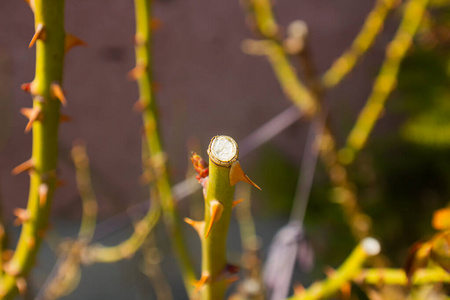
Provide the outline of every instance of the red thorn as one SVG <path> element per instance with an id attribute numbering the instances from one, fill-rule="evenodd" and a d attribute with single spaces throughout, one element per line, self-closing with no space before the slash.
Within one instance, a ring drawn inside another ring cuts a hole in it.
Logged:
<path id="1" fill-rule="evenodd" d="M 150 27 L 153 31 L 155 31 L 161 28 L 162 27 L 162 23 L 160 19 L 154 18 L 151 20 Z"/>
<path id="2" fill-rule="evenodd" d="M 252 181 L 243 171 L 238 160 L 236 163 L 235 161 L 231 167 L 229 177 L 230 181 L 230 185 L 234 186 L 237 182 L 242 181 L 252 185 L 260 190 L 262 189 Z"/>
<path id="3" fill-rule="evenodd" d="M 66 33 L 65 40 L 65 53 L 66 53 L 71 49 L 76 46 L 87 46 L 87 45 L 84 41 L 77 37 L 69 33 Z"/>
<path id="4" fill-rule="evenodd" d="M 147 67 L 141 64 L 139 65 L 138 65 L 134 68 L 128 73 L 128 78 L 131 80 L 136 80 L 140 78 L 144 75 L 146 68 Z"/>
<path id="5" fill-rule="evenodd" d="M 26 239 L 26 243 L 28 247 L 30 250 L 35 247 L 36 244 L 36 240 L 33 236 L 29 236 L 27 240 Z"/>
<path id="6" fill-rule="evenodd" d="M 234 201 L 233 200 L 232 207 L 233 208 L 240 203 L 244 201 L 244 199 L 242 198 L 240 199 L 238 199 Z"/>
<path id="7" fill-rule="evenodd" d="M 196 230 L 200 237 L 201 237 L 204 230 L 205 222 L 203 221 L 195 221 L 189 218 L 184 218 L 184 221 L 188 224 L 190 225 Z"/>
<path id="8" fill-rule="evenodd" d="M 8 262 L 6 261 L 10 261 L 14 254 L 14 251 L 10 249 L 8 249 L 4 250 L 1 254 L 1 257 L 3 261 Z"/>
<path id="9" fill-rule="evenodd" d="M 206 232 L 205 238 L 207 238 L 209 235 L 212 228 L 213 224 L 219 220 L 223 212 L 224 208 L 223 206 L 218 200 L 214 199 L 210 201 L 210 216 L 211 214 L 210 220 L 207 231 Z"/>
<path id="10" fill-rule="evenodd" d="M 25 278 L 21 277 L 17 278 L 16 279 L 16 285 L 20 295 L 25 295 L 27 291 L 27 282 Z"/>
<path id="11" fill-rule="evenodd" d="M 225 280 L 227 284 L 231 284 L 239 280 L 239 275 L 234 275 L 230 277 Z"/>
<path id="12" fill-rule="evenodd" d="M 137 100 L 133 106 L 133 110 L 137 112 L 141 113 L 147 108 L 147 104 L 146 104 L 141 100 L 139 98 L 138 102 Z"/>
<path id="13" fill-rule="evenodd" d="M 13 213 L 16 217 L 16 218 L 13 222 L 13 223 L 15 226 L 19 226 L 24 223 L 30 220 L 31 218 L 31 216 L 28 210 L 21 208 L 17 208 L 15 209 L 14 209 Z"/>
<path id="14" fill-rule="evenodd" d="M 39 186 L 39 203 L 42 208 L 46 203 L 47 201 L 48 192 L 49 190 L 49 186 L 47 184 L 43 183 Z"/>
<path id="15" fill-rule="evenodd" d="M 327 277 L 331 277 L 337 272 L 334 269 L 329 266 L 326 266 L 324 269 L 324 273 L 325 273 Z"/>
<path id="16" fill-rule="evenodd" d="M 73 119 L 69 116 L 64 114 L 61 114 L 60 117 L 60 121 L 61 123 L 66 122 L 71 122 L 72 120 Z"/>
<path id="17" fill-rule="evenodd" d="M 32 160 L 33 159 L 29 159 L 16 167 L 12 170 L 12 174 L 15 175 L 17 175 L 25 171 L 29 171 L 33 169 L 34 168 L 34 164 Z"/>
<path id="18" fill-rule="evenodd" d="M 195 283 L 194 286 L 195 287 L 194 294 L 197 294 L 200 290 L 210 278 L 210 277 L 209 273 L 205 272 L 203 272 L 201 277 L 200 280 Z"/>
<path id="19" fill-rule="evenodd" d="M 33 123 L 37 120 L 41 120 L 42 116 L 41 109 L 39 106 L 35 106 L 34 108 L 22 108 L 20 111 L 21 113 L 29 119 L 29 121 L 27 124 L 25 129 L 25 133 L 28 133 L 32 128 Z"/>
<path id="20" fill-rule="evenodd" d="M 28 4 L 32 11 L 34 11 L 34 2 L 32 2 L 29 0 L 24 0 L 24 2 L 26 2 Z"/>
<path id="21" fill-rule="evenodd" d="M 25 83 L 20 86 L 20 88 L 24 91 L 28 93 L 30 93 L 31 89 L 31 86 L 32 82 L 28 82 L 30 83 Z"/>
<path id="22" fill-rule="evenodd" d="M 29 45 L 29 48 L 33 47 L 33 46 L 36 42 L 38 39 L 45 40 L 46 36 L 45 35 L 45 29 L 43 24 L 41 23 L 37 25 L 35 33 Z"/>
<path id="23" fill-rule="evenodd" d="M 299 284 L 300 285 L 295 285 L 294 288 L 294 294 L 295 296 L 299 296 L 300 297 L 305 291 L 305 289 L 303 285 Z"/>
<path id="24" fill-rule="evenodd" d="M 63 91 L 59 83 L 57 82 L 53 82 L 50 87 L 51 89 L 51 91 L 52 97 L 56 97 L 61 102 L 63 106 L 67 106 L 67 102 Z"/>

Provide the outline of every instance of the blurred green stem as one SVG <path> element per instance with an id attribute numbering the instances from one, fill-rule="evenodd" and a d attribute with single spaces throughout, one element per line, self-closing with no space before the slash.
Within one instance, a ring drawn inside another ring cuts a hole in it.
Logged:
<path id="1" fill-rule="evenodd" d="M 325 280 L 313 283 L 308 289 L 301 290 L 289 299 L 294 300 L 312 300 L 330 297 L 334 294 L 339 291 L 341 287 L 356 277 L 359 273 L 365 261 L 370 257 L 379 253 L 379 242 L 372 238 L 366 238 L 361 241 L 347 258 L 343 264 L 335 271 L 331 273 L 329 277 Z"/>
<path id="2" fill-rule="evenodd" d="M 181 222 L 176 209 L 168 174 L 165 154 L 163 150 L 158 126 L 157 115 L 157 107 L 154 94 L 152 75 L 152 54 L 151 49 L 152 45 L 151 30 L 151 0 L 135 0 L 136 32 L 135 40 L 136 64 L 135 70 L 140 70 L 143 72 L 136 77 L 139 88 L 140 99 L 139 100 L 143 109 L 143 120 L 147 145 L 150 156 L 148 163 L 150 167 L 154 172 L 156 183 L 157 196 L 161 203 L 165 224 L 175 252 L 180 264 L 185 287 L 189 295 L 193 290 L 192 282 L 195 280 L 195 271 L 184 240 L 181 229 Z"/>
<path id="3" fill-rule="evenodd" d="M 356 154 L 365 144 L 369 135 L 384 109 L 385 103 L 389 95 L 395 87 L 397 80 L 397 75 L 402 61 L 407 51 L 412 44 L 413 38 L 417 31 L 426 11 L 428 0 L 410 0 L 405 5 L 403 19 L 395 36 L 388 46 L 386 52 L 386 57 L 379 73 L 374 83 L 372 91 L 355 124 L 348 137 L 345 148 L 340 151 L 339 157 L 342 163 L 347 164 L 351 163 L 354 159 Z"/>

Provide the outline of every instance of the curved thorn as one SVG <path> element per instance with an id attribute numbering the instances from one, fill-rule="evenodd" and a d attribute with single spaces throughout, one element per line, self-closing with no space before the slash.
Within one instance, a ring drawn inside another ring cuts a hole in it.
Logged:
<path id="1" fill-rule="evenodd" d="M 45 40 L 45 29 L 43 24 L 41 23 L 37 25 L 35 33 L 33 36 L 31 41 L 29 45 L 29 48 L 32 48 L 34 44 L 35 44 L 38 39 Z"/>
<path id="2" fill-rule="evenodd" d="M 29 171 L 33 169 L 34 168 L 34 164 L 32 160 L 33 159 L 29 159 L 16 167 L 12 170 L 12 174 L 15 175 L 17 175 L 25 171 Z"/>
<path id="3" fill-rule="evenodd" d="M 210 277 L 209 273 L 204 272 L 201 277 L 199 281 L 197 281 L 194 285 L 195 287 L 194 294 L 197 294 L 200 290 L 210 278 Z"/>
<path id="4" fill-rule="evenodd" d="M 211 214 L 210 220 L 207 231 L 206 232 L 205 238 L 207 238 L 209 235 L 212 228 L 213 224 L 219 220 L 223 212 L 224 208 L 222 204 L 217 200 L 213 199 L 210 203 L 210 216 Z"/>
<path id="5" fill-rule="evenodd" d="M 15 226 L 19 226 L 24 223 L 30 220 L 31 219 L 31 215 L 29 211 L 25 209 L 21 208 L 15 208 L 13 212 L 13 213 L 16 217 L 16 218 L 13 222 L 13 223 Z"/>
<path id="6" fill-rule="evenodd" d="M 234 201 L 233 200 L 232 207 L 233 208 L 240 203 L 244 201 L 244 199 L 242 198 L 240 199 L 238 199 Z"/>
<path id="7" fill-rule="evenodd" d="M 201 238 L 204 230 L 205 224 L 205 222 L 203 221 L 195 221 L 189 218 L 184 218 L 184 220 L 187 224 L 191 225 L 194 229 L 194 231 L 195 229 Z"/>
<path id="8" fill-rule="evenodd" d="M 48 184 L 42 183 L 39 187 L 39 203 L 42 208 L 46 203 L 47 201 L 47 199 L 49 188 Z"/>
<path id="9" fill-rule="evenodd" d="M 32 128 L 33 123 L 37 120 L 41 119 L 42 115 L 42 111 L 40 107 L 38 106 L 33 107 L 35 108 L 23 108 L 20 110 L 21 114 L 28 118 L 30 120 L 29 121 L 26 126 L 25 131 L 25 133 L 28 133 Z"/>
<path id="10" fill-rule="evenodd" d="M 239 161 L 235 161 L 231 167 L 230 172 L 230 185 L 234 186 L 237 182 L 242 181 L 252 185 L 260 190 L 262 189 L 252 181 L 243 171 L 240 165 Z"/>
<path id="11" fill-rule="evenodd" d="M 84 41 L 77 37 L 69 33 L 66 33 L 65 40 L 65 53 L 66 53 L 71 49 L 76 46 L 87 46 L 87 45 Z"/>
<path id="12" fill-rule="evenodd" d="M 55 81 L 51 85 L 51 90 L 52 96 L 56 98 L 61 102 L 63 106 L 67 106 L 67 102 L 63 91 L 59 83 Z"/>

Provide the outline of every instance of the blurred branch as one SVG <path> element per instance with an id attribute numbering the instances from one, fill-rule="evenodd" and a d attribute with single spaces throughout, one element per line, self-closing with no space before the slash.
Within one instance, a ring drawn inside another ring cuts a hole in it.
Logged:
<path id="1" fill-rule="evenodd" d="M 239 185 L 236 194 L 237 201 L 244 200 L 240 204 L 235 207 L 236 213 L 236 217 L 239 227 L 243 253 L 241 259 L 244 276 L 237 286 L 236 292 L 229 300 L 237 300 L 241 299 L 254 300 L 264 300 L 264 286 L 262 278 L 262 265 L 260 251 L 260 241 L 256 233 L 255 224 L 251 210 L 251 187 L 248 185 Z"/>
<path id="2" fill-rule="evenodd" d="M 147 238 L 142 248 L 143 258 L 143 264 L 141 268 L 142 272 L 148 277 L 153 288 L 155 292 L 157 300 L 172 300 L 173 297 L 170 286 L 164 274 L 160 264 L 162 259 L 161 256 L 162 255 L 156 244 L 154 233 L 152 231 Z"/>
<path id="3" fill-rule="evenodd" d="M 288 299 L 295 300 L 308 300 L 319 299 L 329 297 L 339 291 L 341 287 L 356 277 L 359 273 L 363 264 L 365 263 L 368 258 L 378 254 L 380 250 L 380 246 L 378 241 L 372 238 L 366 238 L 361 241 L 338 269 L 330 274 L 328 278 L 322 281 L 314 283 L 307 289 L 301 287 L 296 289 L 294 296 Z"/>
<path id="4" fill-rule="evenodd" d="M 77 186 L 82 202 L 82 218 L 78 238 L 82 241 L 88 243 L 91 241 L 95 231 L 98 207 L 96 198 L 92 187 L 89 168 L 89 160 L 87 155 L 85 145 L 80 142 L 75 144 L 72 150 L 72 156 L 76 170 L 76 178 Z"/>
<path id="5" fill-rule="evenodd" d="M 139 99 L 135 107 L 141 110 L 142 112 L 146 145 L 149 156 L 144 163 L 152 173 L 147 174 L 150 181 L 154 180 L 155 192 L 157 197 L 160 201 L 161 208 L 163 213 L 163 220 L 179 263 L 186 291 L 190 294 L 193 290 L 192 282 L 196 279 L 195 272 L 181 229 L 181 221 L 178 215 L 167 169 L 167 160 L 162 145 L 159 128 L 155 93 L 152 72 L 152 29 L 150 25 L 152 22 L 152 0 L 135 0 L 136 33 L 135 38 L 136 67 L 129 73 L 130 77 L 137 81 L 139 88 Z M 152 226 L 148 226 L 159 217 L 159 209 L 154 204 L 153 207 L 149 212 L 152 216 L 148 216 L 149 223 L 141 222 L 138 224 L 141 230 L 145 231 L 142 237 L 145 237 L 149 233 Z M 139 243 L 143 242 L 146 239 L 142 238 Z"/>
<path id="6" fill-rule="evenodd" d="M 295 38 L 302 39 L 302 47 L 297 48 L 303 63 L 308 62 L 305 66 L 307 71 L 305 75 L 308 76 L 308 81 L 312 85 L 311 89 L 305 86 L 299 79 L 290 63 L 285 49 L 275 37 L 266 35 L 267 40 L 259 41 L 247 41 L 243 43 L 243 51 L 247 53 L 267 56 L 274 70 L 278 80 L 288 98 L 307 116 L 327 120 L 321 107 L 322 103 L 321 98 L 322 96 L 319 81 L 316 77 L 315 73 L 309 52 L 302 53 L 307 47 L 307 34 L 303 32 L 297 33 L 299 30 L 290 30 L 290 38 Z M 369 234 L 371 226 L 370 218 L 362 212 L 358 205 L 356 194 L 354 190 L 353 185 L 349 182 L 345 168 L 339 163 L 337 152 L 335 139 L 326 121 L 322 121 L 325 123 L 325 128 L 319 139 L 319 150 L 323 161 L 329 172 L 330 179 L 337 190 L 346 192 L 337 194 L 339 196 L 336 202 L 342 206 L 348 223 L 354 235 L 359 239 L 363 238 Z M 263 6 L 270 9 L 270 3 L 266 0 L 258 0 L 258 5 L 262 5 L 261 2 L 266 2 Z M 276 24 L 272 14 L 266 14 L 263 19 L 272 18 L 271 22 Z M 253 6 L 256 20 L 261 17 L 257 15 L 259 10 Z M 264 34 L 265 29 L 258 27 L 259 31 Z M 255 1 L 250 1 L 249 4 L 255 5 Z M 307 205 L 295 204 L 300 207 Z M 311 180 L 306 177 L 305 180 Z M 261 20 L 257 25 L 261 24 Z M 308 149 L 307 151 L 313 153 Z"/>
<path id="7" fill-rule="evenodd" d="M 367 17 L 360 31 L 352 43 L 349 49 L 344 52 L 340 57 L 335 60 L 330 68 L 325 73 L 322 78 L 322 83 L 325 88 L 331 88 L 339 84 L 345 76 L 349 74 L 353 69 L 357 62 L 367 51 L 373 44 L 374 41 L 383 28 L 384 22 L 390 10 L 394 8 L 399 1 L 397 0 L 377 0 L 376 4 Z"/>
<path id="8" fill-rule="evenodd" d="M 421 285 L 437 283 L 450 283 L 450 274 L 439 268 L 434 269 L 420 269 L 415 271 L 410 283 L 408 280 L 404 270 L 402 269 L 365 269 L 360 272 L 359 275 L 354 278 L 354 281 L 358 284 L 387 285 L 398 285 L 407 286 L 411 284 L 414 285 Z"/>
<path id="9" fill-rule="evenodd" d="M 379 119 L 384 108 L 385 103 L 390 93 L 395 87 L 397 80 L 397 75 L 402 61 L 407 51 L 412 44 L 414 36 L 418 29 L 422 19 L 426 11 L 428 0 L 410 0 L 405 5 L 403 18 L 395 36 L 386 49 L 386 57 L 383 63 L 380 71 L 374 83 L 371 95 L 369 97 L 348 137 L 345 148 L 340 151 L 339 157 L 342 163 L 349 164 L 354 160 L 356 152 L 362 149 L 366 142 L 368 137 L 374 126 L 377 119 Z"/>
<path id="10" fill-rule="evenodd" d="M 85 146 L 83 142 L 75 142 L 71 152 L 73 161 L 75 166 L 77 187 L 82 201 L 82 219 L 77 239 L 69 239 L 58 245 L 58 260 L 53 270 L 36 298 L 39 299 L 51 300 L 60 298 L 71 293 L 77 287 L 81 277 L 81 255 L 84 249 L 91 241 L 95 231 L 96 220 L 97 216 L 97 201 L 92 187 L 89 166 L 89 160 L 87 155 Z"/>

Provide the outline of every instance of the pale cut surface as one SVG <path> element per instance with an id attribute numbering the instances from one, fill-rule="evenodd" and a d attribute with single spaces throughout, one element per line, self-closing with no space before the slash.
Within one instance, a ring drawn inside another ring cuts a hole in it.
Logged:
<path id="1" fill-rule="evenodd" d="M 218 160 L 225 162 L 228 162 L 232 160 L 236 155 L 237 151 L 235 142 L 232 141 L 231 138 L 224 136 L 219 136 L 214 139 L 211 146 L 211 154 L 215 156 Z"/>

